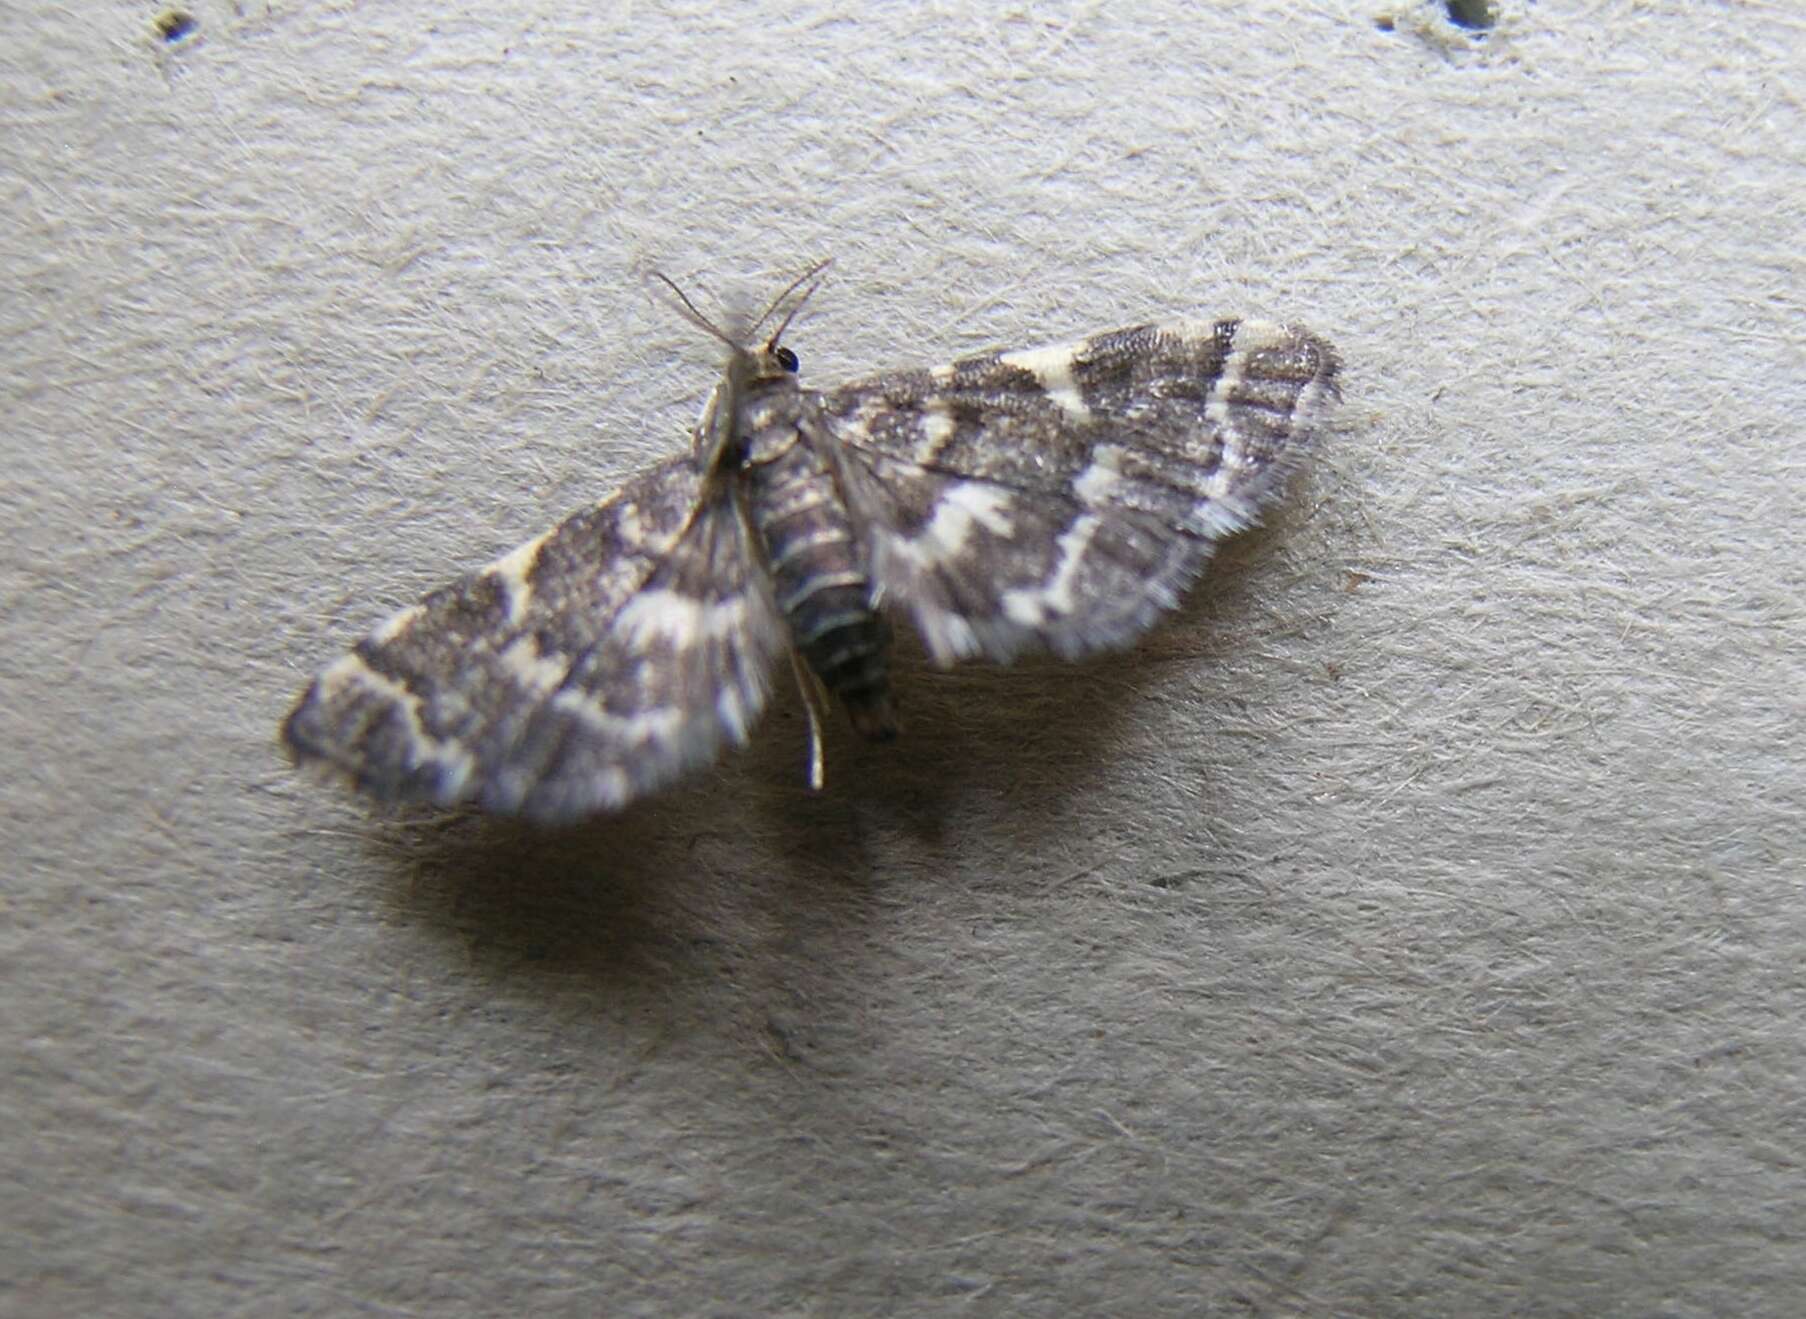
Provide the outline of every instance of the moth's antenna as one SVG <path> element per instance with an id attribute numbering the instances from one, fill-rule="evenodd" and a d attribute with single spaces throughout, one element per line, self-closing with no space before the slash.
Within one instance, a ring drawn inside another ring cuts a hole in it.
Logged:
<path id="1" fill-rule="evenodd" d="M 827 258 L 806 269 L 774 297 L 751 328 L 750 333 L 756 334 L 758 330 L 797 289 L 826 269 L 832 262 L 832 258 Z M 815 291 L 812 287 L 798 299 L 798 308 Z M 797 307 L 792 307 L 790 314 L 786 316 L 783 325 L 787 325 L 791 316 L 795 314 Z M 778 335 L 774 334 L 771 339 L 774 343 Z M 783 326 L 777 332 L 781 334 Z"/>
<path id="2" fill-rule="evenodd" d="M 798 296 L 767 341 L 768 348 L 775 346 L 795 316 L 821 286 L 823 280 L 818 278 Z M 806 281 L 819 275 L 832 263 L 829 257 L 804 272 L 777 298 L 755 324 L 754 329 L 772 314 L 781 303 Z"/>
<path id="3" fill-rule="evenodd" d="M 651 275 L 664 284 L 678 300 L 681 312 L 693 325 L 725 343 L 736 351 L 740 350 L 741 345 L 702 314 L 677 284 L 661 272 L 654 270 Z"/>

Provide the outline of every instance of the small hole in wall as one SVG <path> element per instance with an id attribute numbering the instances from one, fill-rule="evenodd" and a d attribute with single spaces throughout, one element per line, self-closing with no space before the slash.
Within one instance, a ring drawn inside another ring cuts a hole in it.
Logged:
<path id="1" fill-rule="evenodd" d="M 1472 30 L 1485 30 L 1495 25 L 1497 18 L 1491 0 L 1445 0 L 1445 10 L 1450 22 L 1460 27 Z"/>
<path id="2" fill-rule="evenodd" d="M 198 30 L 199 22 L 190 15 L 180 10 L 169 10 L 158 17 L 155 24 L 158 37 L 167 44 L 177 44 L 189 38 Z"/>

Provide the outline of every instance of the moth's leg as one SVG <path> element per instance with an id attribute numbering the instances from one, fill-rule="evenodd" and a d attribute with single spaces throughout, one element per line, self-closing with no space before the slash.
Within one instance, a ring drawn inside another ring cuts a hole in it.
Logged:
<path id="1" fill-rule="evenodd" d="M 827 697 L 822 682 L 804 660 L 799 651 L 793 646 L 788 650 L 793 671 L 807 711 L 809 740 L 808 785 L 811 791 L 820 792 L 825 785 L 825 775 L 822 727 Z"/>

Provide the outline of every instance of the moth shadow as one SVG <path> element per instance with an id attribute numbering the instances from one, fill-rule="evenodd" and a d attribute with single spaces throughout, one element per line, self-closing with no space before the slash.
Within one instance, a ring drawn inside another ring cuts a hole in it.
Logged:
<path id="1" fill-rule="evenodd" d="M 973 803 L 983 801 L 986 819 L 1006 818 L 1012 831 L 1030 839 L 1070 834 L 1073 814 L 1082 811 L 1113 761 L 1148 745 L 1148 730 L 1184 726 L 1209 683 L 1209 668 L 1251 637 L 1254 591 L 1241 567 L 1260 554 L 1263 533 L 1257 530 L 1238 539 L 1174 612 L 1131 650 L 1075 662 L 1034 655 L 1005 666 L 977 661 L 939 670 L 902 627 L 893 679 L 902 733 L 893 743 L 870 744 L 839 725 L 828 736 L 828 799 L 855 802 L 864 818 L 905 830 L 926 844 L 954 844 Z M 797 829 L 820 828 L 822 813 L 811 798 L 788 796 L 769 801 Z"/>
<path id="2" fill-rule="evenodd" d="M 1036 658 L 1008 667 L 977 665 L 943 672 L 925 664 L 902 664 L 897 678 L 902 733 L 893 744 L 875 745 L 844 737 L 842 775 L 865 809 L 931 843 L 950 843 L 973 805 L 986 803 L 986 814 L 1002 814 L 1032 830 L 1069 811 L 1120 739 L 1119 726 L 1138 699 L 1133 669 L 1118 659 L 1078 668 Z"/>
<path id="3" fill-rule="evenodd" d="M 702 986 L 761 977 L 761 947 L 791 945 L 808 957 L 790 912 L 805 911 L 840 924 L 860 921 L 860 868 L 823 860 L 837 855 L 819 831 L 779 828 L 748 798 L 807 794 L 802 780 L 754 789 L 746 778 L 751 757 L 732 757 L 684 784 L 611 815 L 556 829 L 473 811 L 399 816 L 380 825 L 367 844 L 392 876 L 387 898 L 400 917 L 441 937 L 466 961 L 496 979 L 583 984 L 586 994 L 602 986 L 613 1004 L 634 1004 L 658 1017 L 682 1013 L 686 985 L 701 999 L 715 992 Z M 784 768 L 800 768 L 800 754 Z"/>
<path id="4" fill-rule="evenodd" d="M 656 824 L 633 815 L 618 816 L 616 836 L 604 842 L 585 829 L 546 830 L 521 822 L 471 811 L 403 817 L 387 823 L 369 843 L 391 874 L 389 901 L 409 923 L 428 929 L 456 945 L 464 960 L 493 972 L 527 973 L 578 968 L 607 980 L 637 980 L 666 934 L 661 915 L 664 899 L 651 858 L 659 854 Z"/>
<path id="5" fill-rule="evenodd" d="M 1042 657 L 1004 666 L 976 663 L 936 670 L 912 638 L 900 637 L 895 675 L 903 735 L 887 745 L 862 741 L 838 716 L 826 732 L 827 790 L 812 794 L 805 783 L 807 721 L 795 689 L 781 685 L 749 748 L 621 812 L 569 827 L 547 828 L 473 812 L 399 817 L 371 838 L 397 876 L 393 900 L 410 919 L 436 929 L 473 960 L 501 974 L 570 974 L 660 1002 L 686 981 L 684 965 L 758 975 L 753 963 L 811 958 L 821 926 L 861 926 L 896 861 L 895 834 L 930 856 L 962 850 L 974 828 L 1004 828 L 1028 850 L 1072 834 L 1112 760 L 1149 747 L 1153 729 L 1172 726 L 1175 703 L 1195 703 L 1213 662 L 1246 642 L 1251 630 L 1250 586 L 1234 560 L 1259 557 L 1258 532 L 1194 589 L 1179 610 L 1132 651 L 1073 664 Z"/>

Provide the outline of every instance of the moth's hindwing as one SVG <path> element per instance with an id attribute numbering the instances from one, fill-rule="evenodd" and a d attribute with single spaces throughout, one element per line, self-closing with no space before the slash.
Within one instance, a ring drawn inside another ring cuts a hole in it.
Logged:
<path id="1" fill-rule="evenodd" d="M 1252 524 L 1275 494 L 1337 392 L 1338 360 L 1328 344 L 1303 330 L 1255 321 L 1144 325 L 1094 336 L 1076 344 L 971 357 L 940 368 L 875 376 L 820 395 L 815 417 L 843 453 L 844 485 L 856 519 L 864 526 L 875 584 L 882 597 L 912 619 L 938 663 L 982 654 L 1001 661 L 1039 647 L 1069 658 L 1126 646 L 1175 604 L 1221 537 Z"/>
<path id="2" fill-rule="evenodd" d="M 731 497 L 707 497 L 694 461 L 686 457 L 651 468 L 609 498 L 395 616 L 318 677 L 285 723 L 284 738 L 297 759 L 332 766 L 380 800 L 477 801 L 493 810 L 561 821 L 617 806 L 716 756 L 723 742 L 742 743 L 767 698 L 770 662 L 784 648 L 783 628 Z"/>

